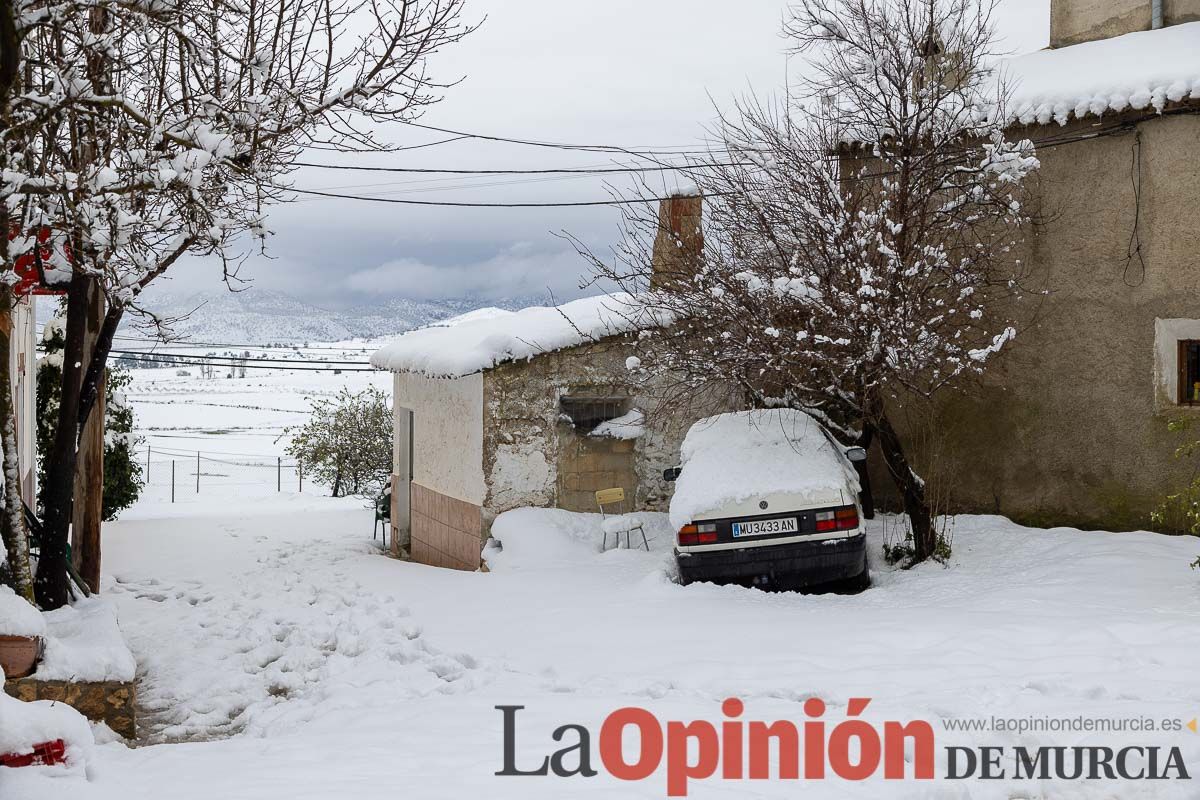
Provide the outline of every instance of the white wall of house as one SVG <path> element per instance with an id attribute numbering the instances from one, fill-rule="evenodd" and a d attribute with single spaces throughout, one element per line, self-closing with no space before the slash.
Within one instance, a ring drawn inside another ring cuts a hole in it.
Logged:
<path id="1" fill-rule="evenodd" d="M 394 379 L 394 400 L 396 409 L 410 409 L 413 413 L 413 478 L 414 482 L 443 494 L 477 505 L 482 505 L 486 492 L 483 467 L 483 375 L 477 374 L 451 379 L 438 379 L 410 373 L 397 373 Z"/>
<path id="2" fill-rule="evenodd" d="M 10 365 L 11 387 L 15 410 L 22 495 L 28 505 L 33 506 L 36 489 L 36 407 L 35 403 L 36 363 L 35 297 L 29 296 L 14 305 L 11 361 Z"/>

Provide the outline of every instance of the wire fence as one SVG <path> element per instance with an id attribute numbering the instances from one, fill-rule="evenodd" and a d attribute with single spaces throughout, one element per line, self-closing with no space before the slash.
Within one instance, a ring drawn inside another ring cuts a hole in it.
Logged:
<path id="1" fill-rule="evenodd" d="M 141 456 L 145 484 L 164 500 L 169 498 L 172 503 L 197 495 L 241 495 L 269 492 L 305 492 L 304 463 L 278 455 L 163 449 L 147 446 Z"/>

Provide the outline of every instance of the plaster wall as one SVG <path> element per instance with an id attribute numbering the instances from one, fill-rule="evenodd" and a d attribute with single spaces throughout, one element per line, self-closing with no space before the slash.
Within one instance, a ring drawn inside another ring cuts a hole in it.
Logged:
<path id="1" fill-rule="evenodd" d="M 1174 404 L 1174 335 L 1200 330 L 1200 266 L 1200 158 L 1200 115 L 1151 117 L 1127 133 L 1039 149 L 1042 166 L 1035 188 L 1044 222 L 1030 230 L 1027 245 L 1032 285 L 1048 293 L 1026 295 L 1018 338 L 980 381 L 946 394 L 933 406 L 901 398 L 895 411 L 908 431 L 920 472 L 953 477 L 944 508 L 1004 514 L 1024 522 L 1118 529 L 1147 528 L 1151 510 L 1163 495 L 1189 481 L 1196 465 L 1174 458 L 1178 437 L 1167 430 L 1168 419 L 1200 415 L 1200 408 Z M 1093 120 L 1012 133 L 1033 138 L 1089 130 L 1100 122 Z M 890 486 L 883 469 L 872 472 L 877 496 L 889 496 Z"/>
<path id="2" fill-rule="evenodd" d="M 1151 29 L 1152 0 L 1053 0 L 1051 7 L 1051 47 L 1056 48 Z M 1200 0 L 1163 0 L 1164 26 L 1200 20 Z"/>
<path id="3" fill-rule="evenodd" d="M 485 494 L 484 475 L 481 467 L 483 455 L 483 375 L 475 374 L 455 379 L 437 379 L 409 373 L 398 373 L 394 381 L 394 402 L 397 409 L 411 409 L 413 413 L 412 447 L 413 457 L 413 482 L 435 490 L 442 494 L 477 505 L 482 503 Z"/>

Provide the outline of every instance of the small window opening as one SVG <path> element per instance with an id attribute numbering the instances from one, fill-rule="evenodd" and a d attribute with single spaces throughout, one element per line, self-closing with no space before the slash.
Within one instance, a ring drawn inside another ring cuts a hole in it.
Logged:
<path id="1" fill-rule="evenodd" d="M 560 410 L 564 421 L 569 421 L 578 431 L 589 432 L 603 422 L 622 416 L 628 412 L 629 399 L 609 397 L 576 397 L 562 396 L 560 400 Z"/>
<path id="2" fill-rule="evenodd" d="M 1178 344 L 1179 389 L 1178 402 L 1182 405 L 1200 405 L 1200 340 L 1181 340 Z"/>

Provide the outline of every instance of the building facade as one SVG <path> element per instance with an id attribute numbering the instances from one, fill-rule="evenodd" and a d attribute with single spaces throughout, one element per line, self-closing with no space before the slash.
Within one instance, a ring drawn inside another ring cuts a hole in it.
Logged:
<path id="1" fill-rule="evenodd" d="M 677 464 L 680 443 L 694 419 L 685 415 L 656 413 L 655 402 L 629 379 L 627 360 L 634 352 L 630 337 L 638 329 L 635 305 L 616 295 L 587 298 L 555 308 L 478 312 L 458 321 L 411 332 L 376 354 L 371 363 L 394 372 L 395 436 L 393 487 L 393 550 L 407 549 L 416 562 L 462 569 L 478 569 L 482 545 L 497 514 L 526 505 L 587 512 L 596 512 L 595 491 L 619 487 L 625 490 L 627 510 L 665 510 L 671 493 L 662 471 Z M 670 264 L 671 242 L 698 248 L 699 196 L 676 196 L 661 202 L 655 270 Z"/>
<path id="2" fill-rule="evenodd" d="M 1174 457 L 1181 438 L 1166 428 L 1171 419 L 1200 419 L 1200 202 L 1200 21 L 1200 0 L 1163 0 L 1165 28 L 1151 31 L 1153 2 L 1053 0 L 1051 49 L 1012 61 L 1014 121 L 1009 136 L 1035 142 L 1041 166 L 1033 187 L 1040 221 L 1028 230 L 1025 257 L 1034 288 L 1047 292 L 1041 299 L 1029 299 L 1018 337 L 980 382 L 944 396 L 933 406 L 915 401 L 900 403 L 921 472 L 946 487 L 945 509 L 1002 514 L 1028 524 L 1123 529 L 1147 528 L 1157 502 L 1193 479 L 1197 465 Z M 889 481 L 878 468 L 874 485 L 886 495 Z M 1097 70 L 1124 75 L 1107 88 Z"/>

